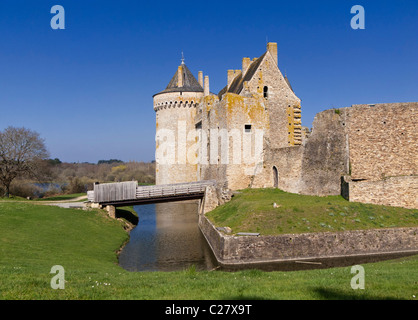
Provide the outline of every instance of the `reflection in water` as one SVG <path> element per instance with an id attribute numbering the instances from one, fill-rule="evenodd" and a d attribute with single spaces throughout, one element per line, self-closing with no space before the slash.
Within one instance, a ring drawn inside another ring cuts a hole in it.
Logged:
<path id="1" fill-rule="evenodd" d="M 182 270 L 194 265 L 197 270 L 209 270 L 216 267 L 216 261 L 207 243 L 198 226 L 198 202 L 194 201 L 176 202 L 155 204 L 136 206 L 134 208 L 138 215 L 139 219 L 138 225 L 130 232 L 130 241 L 123 249 L 119 257 L 119 264 L 125 269 L 131 271 L 167 271 Z"/>

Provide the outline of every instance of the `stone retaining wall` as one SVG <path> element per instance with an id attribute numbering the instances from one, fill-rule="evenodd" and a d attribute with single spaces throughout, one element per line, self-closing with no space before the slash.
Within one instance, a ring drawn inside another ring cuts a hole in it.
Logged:
<path id="1" fill-rule="evenodd" d="M 288 234 L 273 236 L 240 236 L 226 235 L 218 231 L 214 226 L 204 215 L 200 215 L 199 226 L 212 249 L 220 265 L 227 265 L 251 263 L 274 262 L 295 260 L 375 254 L 403 252 L 418 252 L 418 227 L 359 230 L 339 232 L 326 232 L 295 234 Z"/>

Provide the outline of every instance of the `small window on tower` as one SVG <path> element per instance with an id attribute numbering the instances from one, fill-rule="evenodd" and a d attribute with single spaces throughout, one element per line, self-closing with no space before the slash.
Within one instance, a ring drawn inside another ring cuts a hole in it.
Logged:
<path id="1" fill-rule="evenodd" d="M 268 98 L 268 87 L 266 86 L 264 86 L 263 90 L 264 98 L 268 99 L 266 98 Z"/>
<path id="2" fill-rule="evenodd" d="M 251 133 L 251 129 L 252 125 L 250 124 L 246 124 L 245 127 L 245 132 L 247 133 Z"/>

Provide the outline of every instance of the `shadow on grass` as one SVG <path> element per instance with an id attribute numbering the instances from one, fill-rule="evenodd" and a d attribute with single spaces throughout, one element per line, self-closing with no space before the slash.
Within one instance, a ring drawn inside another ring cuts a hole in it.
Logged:
<path id="1" fill-rule="evenodd" d="M 357 290 L 353 290 L 353 293 L 348 293 L 333 289 L 321 288 L 316 288 L 312 291 L 321 298 L 319 299 L 332 300 L 402 300 L 396 297 L 386 296 L 375 296 L 368 294 L 363 290 L 359 289 Z"/>
<path id="2" fill-rule="evenodd" d="M 136 226 L 137 225 L 139 220 L 137 216 L 129 210 L 121 208 L 116 208 L 116 218 L 120 218 L 124 219 L 130 223 Z"/>

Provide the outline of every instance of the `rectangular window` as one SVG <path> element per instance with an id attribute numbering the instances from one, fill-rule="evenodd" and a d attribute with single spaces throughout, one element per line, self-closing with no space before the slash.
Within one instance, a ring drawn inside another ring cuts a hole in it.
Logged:
<path id="1" fill-rule="evenodd" d="M 247 133 L 251 133 L 251 129 L 252 125 L 250 124 L 246 124 L 245 127 L 245 132 Z"/>

